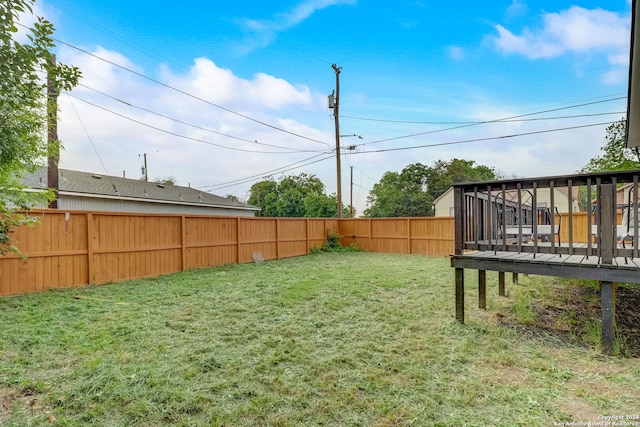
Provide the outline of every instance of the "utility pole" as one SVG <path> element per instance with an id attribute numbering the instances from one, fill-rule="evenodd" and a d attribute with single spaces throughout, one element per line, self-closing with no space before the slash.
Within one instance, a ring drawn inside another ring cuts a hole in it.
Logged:
<path id="1" fill-rule="evenodd" d="M 147 153 L 143 153 L 144 164 L 143 169 L 143 174 L 145 182 L 148 182 L 148 177 L 147 158 Z"/>
<path id="2" fill-rule="evenodd" d="M 336 78 L 336 84 L 334 110 L 335 131 L 336 145 L 336 158 L 337 180 L 337 218 L 342 218 L 342 199 L 341 176 L 340 140 L 339 119 L 339 96 L 340 90 L 339 81 L 339 77 L 342 67 L 338 67 L 336 64 L 332 64 L 332 68 L 334 69 Z"/>
<path id="3" fill-rule="evenodd" d="M 350 218 L 353 218 L 353 166 L 350 166 Z"/>
<path id="4" fill-rule="evenodd" d="M 47 205 L 51 209 L 58 209 L 59 182 L 58 173 L 58 167 L 60 155 L 60 148 L 58 139 L 57 124 L 57 107 L 58 109 L 57 99 L 59 94 L 56 85 L 54 70 L 56 65 L 56 55 L 52 54 L 49 63 L 49 69 L 47 75 L 47 105 L 48 133 L 47 137 L 48 153 L 47 186 L 53 190 L 55 198 Z"/>

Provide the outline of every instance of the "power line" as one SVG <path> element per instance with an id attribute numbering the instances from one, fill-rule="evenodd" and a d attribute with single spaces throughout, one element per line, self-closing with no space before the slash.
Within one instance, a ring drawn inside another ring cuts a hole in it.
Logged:
<path id="1" fill-rule="evenodd" d="M 420 146 L 402 147 L 375 150 L 361 151 L 356 154 L 378 153 L 383 152 L 411 150 L 412 149 L 451 145 L 494 140 L 515 138 L 516 137 L 570 130 L 606 125 L 614 122 L 604 122 L 595 124 L 583 125 L 545 130 L 535 131 L 517 134 L 499 136 L 447 142 L 421 145 Z M 299 163 L 305 162 L 319 156 L 318 155 L 290 165 L 295 166 L 285 170 L 288 166 L 245 178 L 215 185 L 209 185 L 200 188 L 209 188 L 214 187 L 210 191 L 250 182 L 255 178 L 267 176 L 271 174 L 284 172 L 332 158 L 334 156 L 328 156 L 322 159 L 296 166 Z"/>
<path id="2" fill-rule="evenodd" d="M 603 122 L 605 123 L 600 123 L 568 127 L 537 131 L 528 132 L 517 134 L 471 139 L 439 143 L 420 145 L 418 146 L 402 147 L 374 150 L 362 151 L 357 152 L 357 154 L 377 153 L 384 152 L 410 150 L 420 148 L 424 148 L 469 143 L 513 138 L 523 136 L 528 136 L 532 135 L 570 130 L 599 126 L 608 125 L 615 122 Z"/>
<path id="3" fill-rule="evenodd" d="M 620 92 L 618 93 L 584 99 L 579 101 L 568 102 L 565 104 L 570 104 L 569 106 L 537 112 L 525 114 L 521 116 L 513 116 L 513 118 L 539 114 L 547 112 L 556 111 L 578 107 L 619 100 L 627 98 L 627 92 Z M 407 121 L 386 119 L 352 116 L 343 116 L 340 117 L 355 119 L 358 120 L 394 123 L 419 124 L 468 124 L 472 125 L 477 124 L 483 124 L 487 122 L 483 121 Z M 510 118 L 505 119 L 496 119 L 491 121 L 528 121 L 526 120 L 509 120 Z M 573 117 L 571 116 L 562 116 L 553 118 L 558 118 Z M 610 113 L 601 113 L 602 115 L 611 114 L 615 114 L 615 112 Z M 579 104 L 573 104 L 573 102 L 579 102 Z M 584 101 L 590 101 L 592 102 L 582 102 Z M 591 101 L 592 100 L 599 100 L 597 101 Z"/>
<path id="4" fill-rule="evenodd" d="M 86 136 L 90 143 L 93 149 L 105 172 L 107 177 L 111 184 L 117 196 L 122 204 L 122 199 L 115 184 L 111 178 L 111 176 L 102 158 L 99 153 L 95 144 L 81 118 L 79 113 L 74 104 L 68 92 L 65 92 L 74 111 L 84 131 Z"/>
<path id="5" fill-rule="evenodd" d="M 331 147 L 328 143 L 290 131 L 251 117 L 214 103 L 162 82 L 147 76 L 141 73 L 123 66 L 94 54 L 86 50 L 66 42 L 53 38 L 53 40 L 100 60 L 126 71 L 157 84 L 214 107 L 243 118 L 284 133 L 303 139 L 325 145 Z"/>
<path id="6" fill-rule="evenodd" d="M 455 125 L 459 124 L 472 125 L 478 125 L 488 123 L 483 121 L 414 121 L 392 120 L 368 118 L 341 115 L 342 118 L 348 118 L 366 121 L 370 121 L 386 123 L 409 124 L 447 125 Z M 533 121 L 552 120 L 576 118 L 592 117 L 619 114 L 624 114 L 626 111 L 616 111 L 614 112 L 608 112 L 576 115 L 560 116 L 546 117 L 522 119 L 499 119 L 495 121 L 498 123 L 524 122 Z"/>
<path id="7" fill-rule="evenodd" d="M 180 138 L 209 145 L 234 151 L 247 152 L 261 154 L 287 154 L 307 152 L 319 152 L 314 150 L 303 150 L 291 149 L 287 152 L 262 151 L 256 150 L 250 150 L 232 147 L 230 147 L 223 145 L 180 134 L 145 123 L 138 120 L 117 112 L 83 99 L 71 94 L 67 94 L 71 97 L 120 117 L 138 124 L 167 134 Z M 321 154 L 327 153 L 324 150 Z"/>
<path id="8" fill-rule="evenodd" d="M 182 124 L 201 130 L 221 136 L 245 142 L 276 148 L 288 150 L 291 152 L 318 152 L 315 150 L 302 150 L 270 144 L 258 142 L 257 140 L 252 140 L 227 134 L 187 122 L 150 110 L 146 108 L 134 105 L 127 101 L 118 98 L 101 91 L 80 83 L 79 85 L 128 106 L 142 111 L 147 112 L 166 119 Z"/>
<path id="9" fill-rule="evenodd" d="M 242 184 L 253 181 L 257 178 L 263 178 L 276 173 L 281 173 L 296 169 L 333 158 L 333 154 L 323 158 L 308 162 L 308 160 L 315 159 L 323 154 L 320 154 L 285 166 L 248 177 L 236 180 L 215 184 L 199 187 L 201 189 L 209 188 L 210 190 L 205 191 L 214 191 L 220 189 Z M 300 164 L 304 162 L 308 163 Z"/>
<path id="10" fill-rule="evenodd" d="M 536 112 L 512 116 L 504 118 L 478 122 L 472 124 L 468 124 L 447 128 L 401 136 L 378 140 L 358 145 L 360 146 L 365 146 L 374 144 L 402 139 L 436 133 L 468 127 L 474 126 L 482 124 L 498 123 L 502 121 L 546 113 L 592 105 L 605 102 L 609 102 L 622 99 L 626 99 L 626 95 L 622 97 L 612 98 L 610 99 L 573 105 L 571 106 L 545 110 Z"/>

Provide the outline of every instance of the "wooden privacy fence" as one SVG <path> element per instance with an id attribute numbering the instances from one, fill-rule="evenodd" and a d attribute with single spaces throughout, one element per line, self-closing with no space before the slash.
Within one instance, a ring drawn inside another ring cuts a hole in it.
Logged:
<path id="1" fill-rule="evenodd" d="M 340 234 L 343 235 L 342 243 L 347 245 L 353 243 L 357 246 L 367 251 L 406 254 L 418 254 L 438 256 L 448 256 L 454 252 L 454 223 L 452 217 L 420 217 L 418 218 L 386 218 L 364 219 L 347 219 L 340 222 Z"/>
<path id="2" fill-rule="evenodd" d="M 327 230 L 332 229 L 343 236 L 342 245 L 354 244 L 365 251 L 438 256 L 448 256 L 454 252 L 454 223 L 452 217 L 406 218 L 342 219 L 215 217 L 187 215 L 130 214 L 122 213 L 43 210 L 30 213 L 41 220 L 34 227 L 18 227 L 13 237 L 16 244 L 28 258 L 21 259 L 11 253 L 0 257 L 0 295 L 18 294 L 54 288 L 122 281 L 232 263 L 252 262 L 254 253 L 259 252 L 265 260 L 307 255 L 313 247 L 321 247 L 325 242 Z M 587 242 L 587 214 L 573 213 L 573 241 Z M 568 228 L 563 226 L 569 223 L 566 213 L 562 216 L 561 241 L 568 241 Z"/>
<path id="3" fill-rule="evenodd" d="M 591 229 L 587 212 L 574 212 L 572 215 L 572 241 L 576 243 L 587 243 Z M 566 212 L 559 215 L 561 217 L 560 240 L 565 243 L 569 241 L 569 216 Z M 618 212 L 617 215 L 617 224 L 622 224 L 622 213 Z M 592 216 L 591 221 L 595 220 Z"/>
<path id="4" fill-rule="evenodd" d="M 33 227 L 18 227 L 13 235 L 14 242 L 27 258 L 22 259 L 10 253 L 0 257 L 0 295 L 18 294 L 54 288 L 123 281 L 172 273 L 184 270 L 234 263 L 252 262 L 254 253 L 258 251 L 265 260 L 307 255 L 310 249 L 324 244 L 328 228 L 339 229 L 338 219 L 214 217 L 178 215 L 130 214 L 117 213 L 43 210 L 30 213 L 41 220 Z"/>
<path id="5" fill-rule="evenodd" d="M 24 260 L 10 253 L 0 257 L 0 295 L 18 294 L 55 288 L 116 282 L 232 263 L 252 262 L 254 253 L 258 251 L 265 260 L 307 255 L 313 247 L 321 247 L 325 241 L 328 228 L 344 236 L 343 245 L 355 244 L 366 251 L 447 256 L 453 252 L 453 218 L 330 219 L 219 217 L 181 215 L 139 214 L 46 210 L 40 210 L 29 213 L 39 218 L 39 223 L 32 227 L 18 227 L 13 235 L 14 242 L 27 258 Z"/>

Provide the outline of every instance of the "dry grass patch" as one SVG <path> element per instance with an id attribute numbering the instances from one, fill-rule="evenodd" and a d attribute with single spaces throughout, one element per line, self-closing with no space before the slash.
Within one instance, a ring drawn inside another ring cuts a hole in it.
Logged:
<path id="1" fill-rule="evenodd" d="M 291 426 L 402 426 L 447 425 L 544 426 L 563 421 L 588 421 L 593 414 L 580 414 L 580 403 L 605 414 L 631 411 L 638 396 L 640 367 L 637 359 L 605 358 L 592 349 L 561 335 L 522 333 L 521 329 L 502 325 L 494 313 L 505 311 L 529 285 L 509 286 L 510 299 L 496 296 L 497 289 L 489 289 L 490 310 L 483 312 L 473 306 L 478 294 L 471 279 L 467 288 L 467 325 L 459 325 L 454 319 L 453 273 L 447 258 L 361 253 L 327 253 L 251 265 L 232 265 L 119 284 L 56 291 L 0 299 L 0 367 L 1 419 L 7 426 L 50 425 L 52 415 L 58 425 L 150 426 L 203 425 Z M 32 391 L 38 403 L 32 406 L 24 391 Z"/>

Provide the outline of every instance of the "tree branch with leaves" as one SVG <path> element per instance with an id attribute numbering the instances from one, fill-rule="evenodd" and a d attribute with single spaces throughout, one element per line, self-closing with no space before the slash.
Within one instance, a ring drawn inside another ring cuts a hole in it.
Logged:
<path id="1" fill-rule="evenodd" d="M 602 155 L 592 158 L 586 166 L 578 171 L 582 173 L 605 172 L 616 171 L 640 169 L 640 151 L 637 147 L 631 148 L 626 148 L 626 119 L 623 118 L 607 127 L 605 137 L 605 144 L 601 147 Z"/>
<path id="2" fill-rule="evenodd" d="M 17 38 L 20 15 L 33 14 L 34 0 L 3 0 L 0 4 L 0 255 L 8 250 L 20 253 L 11 242 L 10 235 L 16 226 L 31 223 L 32 219 L 19 212 L 29 208 L 39 201 L 52 197 L 53 192 L 37 193 L 27 193 L 21 180 L 25 173 L 32 172 L 42 166 L 51 149 L 47 141 L 47 129 L 53 110 L 57 107 L 47 95 L 47 75 L 53 80 L 56 91 L 71 90 L 78 82 L 82 73 L 75 67 L 54 63 L 51 51 L 55 46 L 53 38 L 54 26 L 48 21 L 38 16 L 32 27 L 27 30 L 26 42 L 19 42 Z"/>

